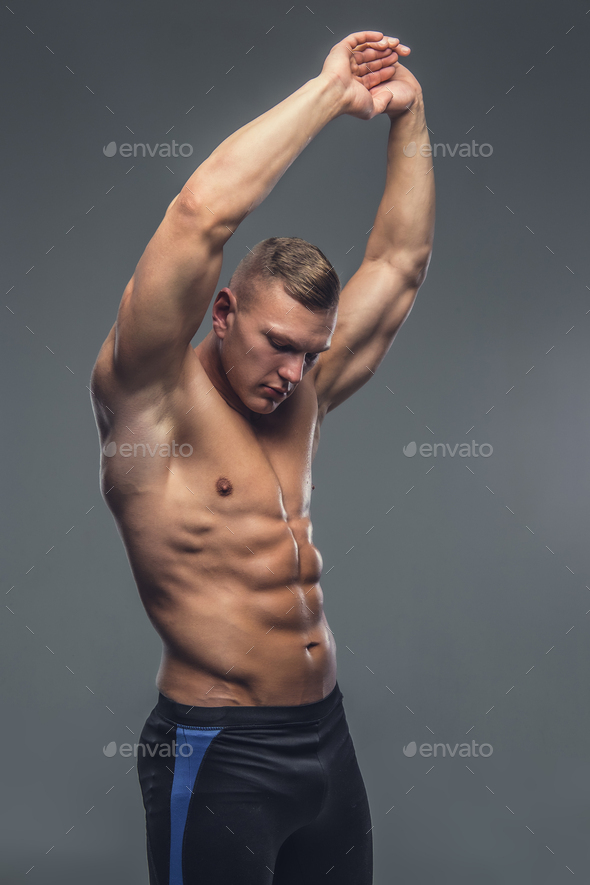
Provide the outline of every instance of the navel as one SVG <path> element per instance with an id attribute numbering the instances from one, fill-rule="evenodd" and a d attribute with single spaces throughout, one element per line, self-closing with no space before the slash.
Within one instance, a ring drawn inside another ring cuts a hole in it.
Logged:
<path id="1" fill-rule="evenodd" d="M 216 491 L 222 496 L 226 496 L 230 495 L 233 491 L 233 487 L 231 482 L 227 477 L 220 476 L 216 483 Z"/>

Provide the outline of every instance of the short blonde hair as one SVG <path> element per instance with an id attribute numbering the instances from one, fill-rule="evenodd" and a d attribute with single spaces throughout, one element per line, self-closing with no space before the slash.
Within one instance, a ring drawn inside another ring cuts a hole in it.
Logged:
<path id="1" fill-rule="evenodd" d="M 231 277 L 229 287 L 236 294 L 239 307 L 247 312 L 255 299 L 255 283 L 264 284 L 279 280 L 283 285 L 287 294 L 308 307 L 328 310 L 335 309 L 338 305 L 341 286 L 337 273 L 319 248 L 298 237 L 272 237 L 258 243 L 240 262 Z"/>

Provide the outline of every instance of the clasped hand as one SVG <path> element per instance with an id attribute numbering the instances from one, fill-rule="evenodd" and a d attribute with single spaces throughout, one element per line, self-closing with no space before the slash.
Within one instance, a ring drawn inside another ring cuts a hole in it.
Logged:
<path id="1" fill-rule="evenodd" d="M 328 78 L 341 86 L 341 112 L 367 120 L 385 111 L 392 119 L 409 109 L 421 92 L 420 84 L 411 72 L 398 62 L 400 56 L 407 57 L 411 52 L 410 48 L 400 43 L 399 39 L 385 36 L 380 32 L 366 31 L 351 34 L 334 46 L 327 57 L 320 76 Z"/>

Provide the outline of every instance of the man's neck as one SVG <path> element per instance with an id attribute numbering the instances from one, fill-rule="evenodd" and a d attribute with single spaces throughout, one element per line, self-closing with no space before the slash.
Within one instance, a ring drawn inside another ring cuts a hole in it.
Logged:
<path id="1" fill-rule="evenodd" d="M 258 421 L 264 416 L 249 409 L 236 394 L 228 380 L 227 375 L 222 364 L 220 352 L 220 340 L 212 329 L 205 338 L 195 349 L 196 354 L 211 382 L 227 404 L 251 423 Z"/>

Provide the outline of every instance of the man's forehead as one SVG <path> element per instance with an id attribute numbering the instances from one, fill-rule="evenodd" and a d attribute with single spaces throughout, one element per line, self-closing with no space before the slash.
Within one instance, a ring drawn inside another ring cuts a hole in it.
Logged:
<path id="1" fill-rule="evenodd" d="M 279 338 L 282 343 L 290 345 L 295 349 L 304 350 L 309 349 L 310 342 L 326 343 L 333 333 L 333 328 L 319 323 L 317 326 L 307 328 L 303 335 L 295 333 L 293 329 L 284 328 L 274 325 L 264 330 L 270 337 Z"/>
<path id="2" fill-rule="evenodd" d="M 334 333 L 337 315 L 337 307 L 326 309 L 315 307 L 309 307 L 295 299 L 286 292 L 284 286 L 277 282 L 267 288 L 264 298 L 258 303 L 257 310 L 260 327 L 267 334 L 270 330 L 275 335 L 281 336 L 287 342 L 294 346 L 303 345 L 302 349 L 306 348 L 306 340 L 310 337 L 326 339 Z"/>
<path id="3" fill-rule="evenodd" d="M 336 312 L 321 311 L 320 313 L 305 311 L 306 316 L 300 313 L 296 315 L 292 312 L 280 318 L 275 315 L 266 317 L 266 324 L 262 323 L 265 332 L 279 337 L 293 346 L 304 345 L 311 337 L 326 340 L 333 334 L 336 323 Z"/>

